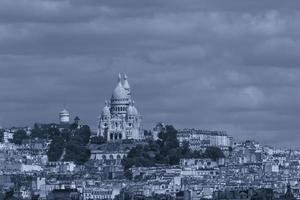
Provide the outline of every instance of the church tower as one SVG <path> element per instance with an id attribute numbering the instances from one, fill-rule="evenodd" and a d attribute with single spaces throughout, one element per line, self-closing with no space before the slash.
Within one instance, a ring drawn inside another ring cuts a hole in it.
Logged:
<path id="1" fill-rule="evenodd" d="M 131 139 L 138 140 L 143 139 L 142 134 L 140 123 L 141 123 L 141 117 L 138 112 L 131 95 L 130 87 L 126 73 L 123 80 L 121 75 L 119 73 L 117 85 L 113 91 L 110 101 L 105 101 L 105 105 L 99 118 L 98 128 L 97 135 L 102 136 L 109 142 L 118 141 L 126 139 Z"/>

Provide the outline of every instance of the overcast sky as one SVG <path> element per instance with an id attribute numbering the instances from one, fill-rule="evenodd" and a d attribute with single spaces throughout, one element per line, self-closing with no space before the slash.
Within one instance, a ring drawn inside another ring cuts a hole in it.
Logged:
<path id="1" fill-rule="evenodd" d="M 59 111 L 66 105 L 72 116 L 79 115 L 83 121 L 94 128 L 105 101 L 110 98 L 112 91 L 116 85 L 118 73 L 127 73 L 137 107 L 143 118 L 143 127 L 152 128 L 158 120 L 171 124 L 178 128 L 195 128 L 219 130 L 225 130 L 237 139 L 255 139 L 264 143 L 282 147 L 300 148 L 300 1 L 267 0 L 263 1 L 238 0 L 234 1 L 194 0 L 115 0 L 111 1 L 93 0 L 0 0 L 0 124 L 5 127 L 31 125 L 35 122 L 57 122 Z"/>

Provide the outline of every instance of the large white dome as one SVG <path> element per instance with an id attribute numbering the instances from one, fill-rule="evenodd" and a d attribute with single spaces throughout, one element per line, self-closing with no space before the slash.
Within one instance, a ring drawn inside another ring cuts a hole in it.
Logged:
<path id="1" fill-rule="evenodd" d="M 128 99 L 128 96 L 126 91 L 122 85 L 121 79 L 121 75 L 119 75 L 119 81 L 115 89 L 114 90 L 112 95 L 112 99 L 119 100 Z"/>

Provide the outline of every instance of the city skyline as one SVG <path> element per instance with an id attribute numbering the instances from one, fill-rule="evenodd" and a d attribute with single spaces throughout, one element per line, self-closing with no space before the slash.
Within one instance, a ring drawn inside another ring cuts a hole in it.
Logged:
<path id="1" fill-rule="evenodd" d="M 151 6 L 145 1 L 129 1 L 135 6 L 126 6 L 120 1 L 111 2 L 93 1 L 23 1 L 5 0 L 0 2 L 0 85 L 1 89 L 0 102 L 0 126 L 30 126 L 37 122 L 58 122 L 58 114 L 65 106 L 71 113 L 73 118 L 77 115 L 86 123 L 95 129 L 97 125 L 97 120 L 106 99 L 110 96 L 116 82 L 118 73 L 127 74 L 134 92 L 133 96 L 143 117 L 143 126 L 147 129 L 152 129 L 160 121 L 171 124 L 178 128 L 195 128 L 226 131 L 235 138 L 245 139 L 250 138 L 270 145 L 300 149 L 297 142 L 300 138 L 299 123 L 300 109 L 299 26 L 297 19 L 299 6 L 293 1 L 284 5 L 278 1 L 265 1 L 273 5 L 268 6 L 255 2 L 242 2 L 228 1 L 227 4 L 214 1 L 201 1 L 185 4 L 180 1 L 154 1 Z"/>

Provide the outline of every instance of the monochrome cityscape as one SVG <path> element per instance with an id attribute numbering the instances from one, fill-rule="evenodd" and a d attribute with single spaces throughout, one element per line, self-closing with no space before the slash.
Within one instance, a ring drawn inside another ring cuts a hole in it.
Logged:
<path id="1" fill-rule="evenodd" d="M 201 130 L 188 127 L 180 130 L 169 124 L 157 123 L 150 131 L 142 128 L 142 118 L 135 105 L 133 98 L 135 91 L 131 91 L 127 75 L 119 75 L 117 84 L 109 101 L 105 100 L 105 106 L 100 114 L 97 131 L 92 131 L 88 125 L 82 124 L 80 117 L 76 116 L 71 116 L 69 111 L 65 109 L 58 113 L 58 122 L 46 124 L 37 123 L 30 127 L 14 127 L 1 129 L 0 159 L 0 175 L 1 199 L 77 199 L 92 200 L 146 199 L 182 199 L 186 200 L 199 199 L 300 199 L 299 187 L 300 173 L 300 150 L 286 150 L 263 145 L 256 141 L 239 141 L 232 137 L 222 130 Z"/>
<path id="2" fill-rule="evenodd" d="M 300 0 L 75 0 L 0 0 L 0 200 L 300 200 Z"/>

